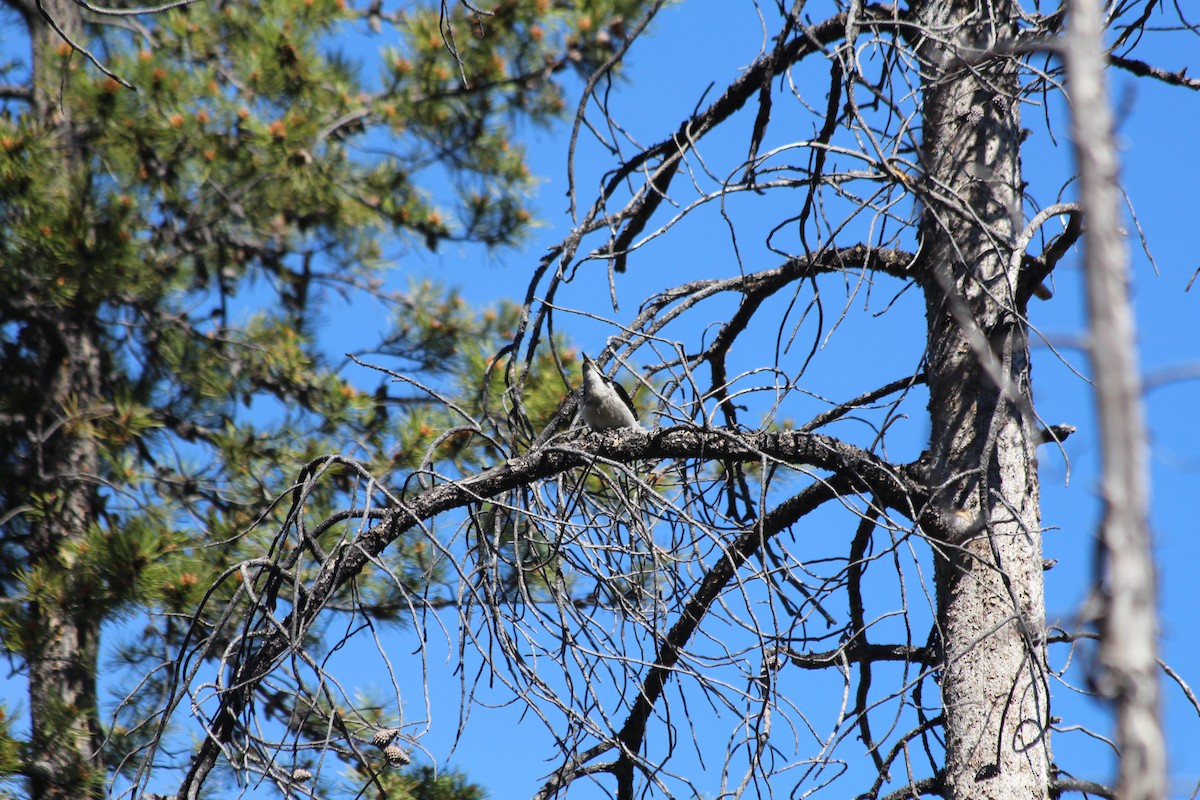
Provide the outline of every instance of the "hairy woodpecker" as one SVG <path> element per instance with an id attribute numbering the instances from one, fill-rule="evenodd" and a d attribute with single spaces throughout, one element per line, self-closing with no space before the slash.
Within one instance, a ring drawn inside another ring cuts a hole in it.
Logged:
<path id="1" fill-rule="evenodd" d="M 584 354 L 581 411 L 584 423 L 594 431 L 639 426 L 637 415 L 629 395 L 621 385 L 603 374 L 591 358 Z"/>

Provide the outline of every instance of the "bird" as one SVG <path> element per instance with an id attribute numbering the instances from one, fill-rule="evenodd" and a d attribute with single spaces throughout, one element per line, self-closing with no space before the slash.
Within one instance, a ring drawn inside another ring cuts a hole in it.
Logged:
<path id="1" fill-rule="evenodd" d="M 601 431 L 617 428 L 640 427 L 636 411 L 630 398 L 623 386 L 605 375 L 590 357 L 584 353 L 581 410 L 583 421 L 592 431 Z"/>

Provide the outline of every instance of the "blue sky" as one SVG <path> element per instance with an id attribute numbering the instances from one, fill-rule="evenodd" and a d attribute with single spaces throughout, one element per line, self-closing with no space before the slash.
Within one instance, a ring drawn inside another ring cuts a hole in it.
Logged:
<path id="1" fill-rule="evenodd" d="M 1200 380 L 1200 285 L 1185 290 L 1200 262 L 1194 243 L 1200 171 L 1200 96 L 1115 72 L 1109 85 L 1118 108 L 1123 182 L 1158 266 L 1157 274 L 1134 236 L 1130 240 L 1142 373 L 1151 378 L 1177 373 L 1192 377 L 1163 383 L 1145 396 L 1151 440 L 1155 545 L 1161 571 L 1163 657 L 1186 680 L 1200 683 L 1200 651 L 1189 625 L 1199 606 L 1193 571 L 1200 558 L 1200 540 L 1191 501 L 1200 489 Z M 1070 423 L 1080 430 L 1064 444 L 1066 459 L 1050 447 L 1040 451 L 1046 555 L 1059 563 L 1047 576 L 1047 618 L 1071 628 L 1091 580 L 1096 521 L 1098 446 L 1087 376 L 1086 334 L 1079 253 L 1075 251 L 1057 268 L 1054 300 L 1033 304 L 1032 320 L 1037 332 L 1033 374 L 1036 408 L 1047 423 Z M 614 89 L 616 115 L 639 143 L 657 142 L 674 130 L 715 82 L 712 98 L 760 53 L 764 38 L 753 3 L 724 0 L 691 0 L 666 8 L 629 57 L 628 80 Z M 428 676 L 431 717 L 421 744 L 440 765 L 448 760 L 497 798 L 530 796 L 552 767 L 553 744 L 537 722 L 498 690 L 486 695 L 496 708 L 474 708 L 462 737 L 456 741 L 459 691 L 456 646 L 435 631 L 425 660 L 412 656 L 409 632 L 385 633 L 384 642 L 406 683 L 400 687 L 408 721 L 424 715 L 418 679 Z M 542 225 L 522 249 L 490 254 L 468 247 L 447 247 L 432 255 L 406 251 L 392 277 L 396 289 L 425 275 L 457 287 L 476 306 L 522 297 L 529 275 L 547 247 L 560 241 L 571 228 L 565 197 L 568 123 L 547 131 L 525 130 L 534 173 L 541 179 L 537 200 Z M 840 402 L 912 370 L 923 347 L 923 302 L 916 291 L 904 292 L 886 312 L 901 287 L 886 280 L 846 301 L 847 322 L 827 340 L 806 375 L 806 389 Z M 559 293 L 558 305 L 628 323 L 647 294 L 691 279 L 735 274 L 737 267 L 728 231 L 708 221 L 686 221 L 679 231 L 643 248 L 616 279 L 620 309 L 608 304 L 607 278 L 597 261 Z M 1036 131 L 1025 152 L 1024 167 L 1032 190 L 1045 205 L 1072 170 L 1065 112 L 1058 104 L 1048 110 L 1058 146 L 1046 136 L 1040 108 L 1026 108 L 1026 126 Z M 1188 797 L 1200 781 L 1200 720 L 1176 687 L 1163 682 L 1175 796 Z M 369 305 L 351 308 L 328 306 L 328 347 L 333 354 L 370 348 L 383 321 Z M 1165 38 L 1142 55 L 1170 71 L 1200 61 L 1194 37 Z M 593 353 L 616 330 L 579 315 L 561 313 L 555 323 Z M 928 433 L 918 413 L 896 431 L 889 456 L 900 462 L 916 458 Z M 611 161 L 585 143 L 577 166 L 580 198 L 586 204 Z M 1103 779 L 1102 749 L 1075 744 L 1078 737 L 1059 736 L 1054 746 L 1062 765 L 1080 767 L 1079 757 Z M 342 676 L 346 690 L 391 690 L 385 680 L 348 662 Z M 1061 715 L 1104 728 L 1103 707 L 1070 701 Z M 803 84 L 807 72 L 797 70 L 797 88 L 810 102 L 823 103 L 824 83 Z M 825 406 L 816 399 L 783 410 L 801 423 Z M 745 251 L 747 269 L 774 267 L 779 260 Z M 346 369 L 349 380 L 371 387 L 377 376 Z M 719 764 L 726 742 L 717 735 L 711 760 Z M 744 154 L 744 129 L 727 140 Z M 776 342 L 766 336 L 752 344 L 770 353 Z M 844 517 L 837 528 L 848 536 L 853 523 Z M 738 232 L 743 245 L 762 235 Z M 838 435 L 863 436 L 864 430 L 837 430 Z M 651 230 L 673 211 L 663 207 Z M 678 334 L 702 336 L 702 325 Z"/>
<path id="2" fill-rule="evenodd" d="M 1117 108 L 1123 182 L 1158 268 L 1154 269 L 1129 225 L 1141 366 L 1148 379 L 1189 373 L 1146 394 L 1153 486 L 1152 522 L 1160 568 L 1163 656 L 1186 681 L 1200 681 L 1200 650 L 1189 627 L 1199 605 L 1192 572 L 1200 556 L 1192 499 L 1200 487 L 1200 384 L 1195 377 L 1200 368 L 1200 286 L 1185 290 L 1200 262 L 1193 243 L 1200 162 L 1200 96 L 1114 71 L 1109 88 Z M 1040 452 L 1046 555 L 1059 563 L 1047 576 L 1047 619 L 1072 628 L 1093 575 L 1094 539 L 1099 512 L 1097 467 L 1099 454 L 1088 375 L 1081 265 L 1077 249 L 1057 268 L 1054 299 L 1034 303 L 1031 313 L 1036 332 L 1033 377 L 1037 409 L 1046 423 L 1070 423 L 1080 430 L 1065 443 L 1066 460 L 1050 447 Z M 711 81 L 716 84 L 710 99 L 756 56 L 762 40 L 752 5 L 692 0 L 666 9 L 630 58 L 629 84 L 615 91 L 619 120 L 643 143 L 659 141 L 692 110 Z M 522 253 L 487 256 L 465 250 L 430 256 L 417 272 L 459 285 L 470 300 L 483 304 L 501 296 L 516 296 L 545 247 L 560 240 L 569 228 L 565 197 L 566 144 L 562 129 L 532 138 L 533 171 L 544 179 L 538 199 L 544 226 Z M 699 277 L 730 274 L 731 249 L 727 232 L 697 226 L 685 235 L 664 237 L 664 247 L 646 250 L 617 281 L 621 310 L 610 309 L 603 275 L 592 275 L 563 290 L 558 303 L 628 321 L 649 290 Z M 506 733 L 519 719 L 518 709 L 476 710 L 453 760 L 499 797 L 528 796 L 538 787 L 550 743 L 533 744 L 536 723 L 526 720 L 519 738 Z M 919 352 L 924 310 L 912 291 L 889 314 L 847 326 L 823 354 L 829 373 L 813 367 L 814 380 L 840 400 L 870 388 L 873 373 L 839 382 L 839 366 L 859 360 L 865 346 L 882 363 L 908 364 Z M 1060 102 L 1048 110 L 1056 143 L 1046 134 L 1041 108 L 1025 108 L 1025 125 L 1035 132 L 1024 153 L 1026 176 L 1043 205 L 1073 170 L 1066 113 Z M 1164 681 L 1164 704 L 1172 756 L 1173 796 L 1190 796 L 1200 780 L 1200 720 L 1177 687 Z M 1140 55 L 1171 71 L 1200 60 L 1194 37 L 1153 38 Z M 1053 747 L 1062 766 L 1096 770 L 1087 776 L 1105 778 L 1103 749 L 1079 745 L 1077 736 L 1058 736 Z M 1070 701 L 1059 691 L 1054 712 L 1107 731 L 1102 705 Z M 581 321 L 572 334 L 593 351 L 602 345 L 605 332 Z M 884 284 L 868 305 L 876 312 L 899 288 Z M 611 162 L 583 162 L 580 173 L 598 176 Z M 825 91 L 820 83 L 810 88 L 817 103 Z M 906 440 L 920 452 L 920 430 Z M 771 262 L 751 261 L 750 268 L 771 266 Z M 443 735 L 435 726 L 426 743 Z M 893 454 L 900 461 L 916 452 Z"/>

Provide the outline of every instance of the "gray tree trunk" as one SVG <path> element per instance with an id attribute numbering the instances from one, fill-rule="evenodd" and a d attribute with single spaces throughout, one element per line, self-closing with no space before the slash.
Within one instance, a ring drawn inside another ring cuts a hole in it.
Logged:
<path id="1" fill-rule="evenodd" d="M 1032 417 L 1027 330 L 1023 305 L 1016 297 L 1017 273 L 1011 257 L 1014 241 L 1022 228 L 1018 64 L 987 52 L 1015 34 L 1016 9 L 1007 3 L 976 0 L 926 0 L 915 5 L 923 27 L 918 47 L 922 60 L 924 204 L 920 234 L 921 273 L 927 300 L 928 372 L 930 395 L 932 484 L 937 487 L 932 529 L 937 554 L 938 622 L 944 661 L 941 678 L 947 751 L 943 779 L 946 798 L 1047 798 L 1050 758 L 1045 661 L 1043 575 L 1036 454 L 1037 430 Z"/>

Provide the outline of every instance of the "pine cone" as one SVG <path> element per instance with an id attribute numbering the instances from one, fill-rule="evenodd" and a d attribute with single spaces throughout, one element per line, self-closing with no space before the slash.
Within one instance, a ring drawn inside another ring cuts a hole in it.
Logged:
<path id="1" fill-rule="evenodd" d="M 399 732 L 395 729 L 378 729 L 373 736 L 372 740 L 373 744 L 379 747 L 385 747 L 393 741 Z"/>
<path id="2" fill-rule="evenodd" d="M 391 744 L 386 747 L 384 751 L 385 756 L 390 765 L 395 766 L 404 766 L 410 763 L 411 759 L 405 751 L 397 745 Z"/>

